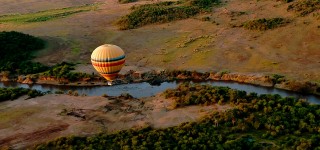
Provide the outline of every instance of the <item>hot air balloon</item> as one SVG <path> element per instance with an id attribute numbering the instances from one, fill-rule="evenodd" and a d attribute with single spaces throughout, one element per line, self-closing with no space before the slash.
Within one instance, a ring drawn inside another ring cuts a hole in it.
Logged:
<path id="1" fill-rule="evenodd" d="M 91 57 L 91 61 L 94 68 L 107 80 L 108 80 L 109 85 L 114 79 L 116 79 L 118 74 L 123 66 L 125 62 L 125 55 L 123 50 L 119 47 L 115 45 L 110 44 L 106 44 L 98 47 L 92 52 Z"/>

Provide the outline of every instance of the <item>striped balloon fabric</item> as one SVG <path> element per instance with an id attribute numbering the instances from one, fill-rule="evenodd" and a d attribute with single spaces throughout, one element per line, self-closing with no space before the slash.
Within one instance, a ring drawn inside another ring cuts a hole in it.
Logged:
<path id="1" fill-rule="evenodd" d="M 91 60 L 92 64 L 97 71 L 107 80 L 111 81 L 115 79 L 123 66 L 125 62 L 125 55 L 123 50 L 119 47 L 115 45 L 107 44 L 97 47 L 92 53 L 91 58 Z"/>

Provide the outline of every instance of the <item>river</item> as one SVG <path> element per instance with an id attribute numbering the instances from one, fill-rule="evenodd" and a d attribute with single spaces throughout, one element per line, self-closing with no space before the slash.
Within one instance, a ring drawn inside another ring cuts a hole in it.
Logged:
<path id="1" fill-rule="evenodd" d="M 125 84 L 109 86 L 79 86 L 57 85 L 44 85 L 34 84 L 32 85 L 16 83 L 17 82 L 0 82 L 0 87 L 19 87 L 35 89 L 43 92 L 50 91 L 54 93 L 56 91 L 61 91 L 68 92 L 69 90 L 76 91 L 80 94 L 79 95 L 85 94 L 89 96 L 100 96 L 104 94 L 111 96 L 118 96 L 122 93 L 128 93 L 133 96 L 139 98 L 152 96 L 156 94 L 164 91 L 169 88 L 174 88 L 178 86 L 179 82 L 165 82 L 158 86 L 154 86 L 149 84 L 145 82 L 139 83 Z M 225 86 L 234 89 L 246 91 L 247 93 L 254 92 L 258 94 L 278 94 L 284 97 L 293 96 L 291 97 L 302 98 L 306 99 L 311 103 L 320 104 L 320 97 L 313 95 L 303 95 L 299 93 L 295 92 L 278 89 L 267 87 L 258 86 L 247 84 L 243 84 L 235 82 L 217 81 L 209 81 L 207 82 L 203 82 L 200 84 L 209 84 L 215 86 Z"/>

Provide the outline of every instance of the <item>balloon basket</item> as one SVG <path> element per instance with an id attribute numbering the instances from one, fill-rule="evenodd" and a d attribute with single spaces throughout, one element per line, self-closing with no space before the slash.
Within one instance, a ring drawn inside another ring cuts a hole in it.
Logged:
<path id="1" fill-rule="evenodd" d="M 112 86 L 113 84 L 113 82 L 111 81 L 107 81 L 107 85 Z"/>

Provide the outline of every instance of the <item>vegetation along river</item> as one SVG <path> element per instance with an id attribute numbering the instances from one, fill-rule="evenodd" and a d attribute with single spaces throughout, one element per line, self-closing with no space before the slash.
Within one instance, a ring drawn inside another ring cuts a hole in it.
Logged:
<path id="1" fill-rule="evenodd" d="M 76 91 L 80 94 L 85 94 L 89 96 L 100 96 L 104 94 L 111 96 L 118 96 L 123 93 L 128 93 L 133 96 L 137 98 L 152 96 L 156 94 L 164 91 L 169 88 L 175 88 L 180 83 L 176 82 L 165 82 L 158 86 L 151 85 L 147 82 L 127 84 L 123 84 L 110 86 L 83 86 L 49 85 L 44 85 L 34 84 L 32 85 L 16 83 L 17 82 L 0 82 L 0 87 L 19 87 L 35 89 L 44 92 L 50 91 L 53 92 L 59 91 L 68 92 L 69 90 Z M 311 103 L 320 104 L 320 97 L 313 95 L 303 95 L 299 93 L 295 92 L 278 89 L 267 87 L 258 86 L 233 82 L 219 81 L 215 81 L 213 82 L 203 82 L 200 84 L 209 84 L 215 86 L 225 86 L 234 89 L 246 91 L 247 93 L 254 92 L 258 94 L 278 94 L 284 97 L 293 96 L 291 97 L 302 98 L 306 99 Z"/>

